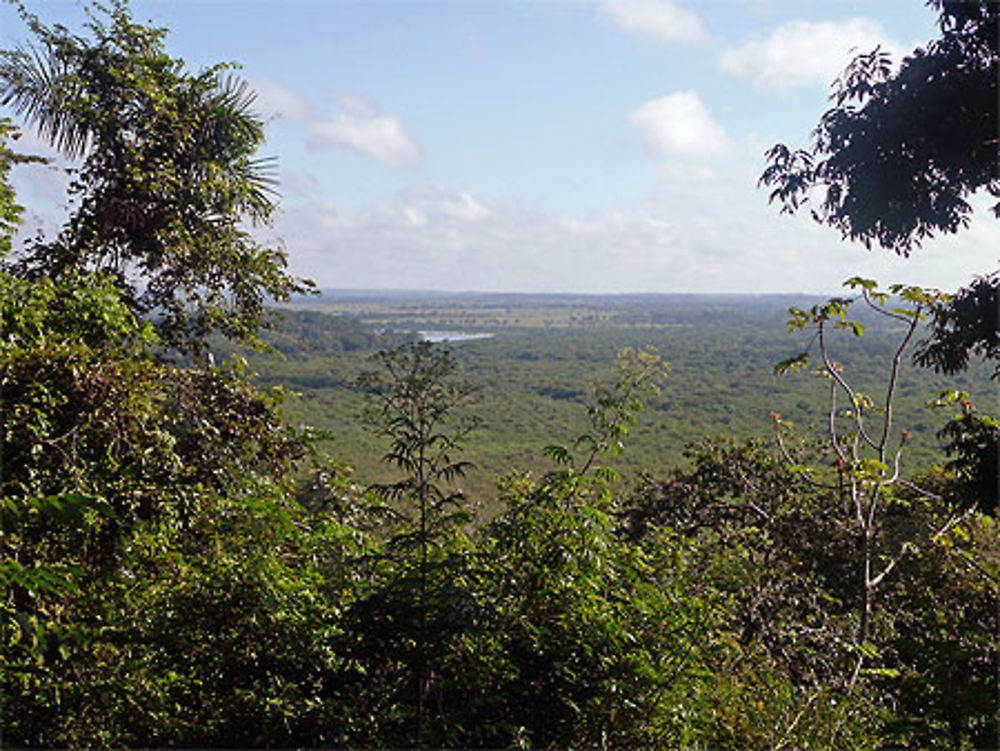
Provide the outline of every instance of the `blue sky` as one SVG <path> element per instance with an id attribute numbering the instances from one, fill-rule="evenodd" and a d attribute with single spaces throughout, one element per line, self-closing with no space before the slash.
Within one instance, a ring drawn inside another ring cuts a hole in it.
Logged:
<path id="1" fill-rule="evenodd" d="M 998 223 L 979 211 L 969 231 L 929 242 L 908 261 L 841 242 L 837 234 L 802 217 L 780 216 L 755 185 L 767 146 L 779 141 L 802 146 L 827 103 L 828 84 L 856 50 L 885 47 L 898 56 L 935 36 L 935 15 L 918 0 L 810 0 L 614 0 L 416 2 L 133 0 L 136 18 L 169 28 L 168 49 L 195 69 L 220 61 L 237 61 L 258 93 L 258 107 L 269 120 L 266 153 L 280 160 L 282 211 L 266 236 L 286 248 L 293 272 L 313 278 L 323 287 L 567 292 L 833 292 L 854 273 L 951 289 L 996 266 L 1000 247 Z M 55 171 L 27 167 L 16 177 L 22 198 L 40 222 L 51 222 L 63 185 Z M 79 3 L 49 1 L 31 6 L 44 20 L 78 26 L 81 16 Z M 24 32 L 9 8 L 0 9 L 0 45 L 17 45 Z"/>

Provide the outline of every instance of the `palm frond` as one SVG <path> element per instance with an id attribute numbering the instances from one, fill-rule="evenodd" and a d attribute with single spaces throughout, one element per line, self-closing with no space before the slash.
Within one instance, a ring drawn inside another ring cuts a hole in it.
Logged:
<path id="1" fill-rule="evenodd" d="M 233 184 L 241 186 L 244 192 L 243 202 L 253 221 L 267 220 L 273 210 L 273 200 L 277 193 L 276 159 L 252 156 L 264 141 L 263 120 L 254 109 L 256 94 L 243 79 L 231 74 L 223 76 L 214 71 L 200 81 L 206 88 L 199 102 L 201 113 L 198 139 L 210 152 L 223 146 L 228 153 L 226 164 L 229 179 Z"/>
<path id="2" fill-rule="evenodd" d="M 79 116 L 77 107 L 71 105 L 81 102 L 81 83 L 67 64 L 49 48 L 43 52 L 32 46 L 27 50 L 23 49 L 0 52 L 0 104 L 9 106 L 28 124 L 36 128 L 39 135 L 72 160 L 78 158 L 86 152 L 90 139 L 90 132 L 86 121 Z"/>

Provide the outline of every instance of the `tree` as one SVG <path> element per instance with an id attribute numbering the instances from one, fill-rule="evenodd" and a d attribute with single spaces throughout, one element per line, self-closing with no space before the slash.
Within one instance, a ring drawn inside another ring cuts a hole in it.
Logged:
<path id="1" fill-rule="evenodd" d="M 113 279 L 135 314 L 155 317 L 163 343 L 187 351 L 200 352 L 209 333 L 217 330 L 231 337 L 253 340 L 266 319 L 265 302 L 305 290 L 308 285 L 285 274 L 285 253 L 257 242 L 249 227 L 269 223 L 275 208 L 271 162 L 256 155 L 263 141 L 263 122 L 253 111 L 254 93 L 223 64 L 192 75 L 163 49 L 166 31 L 134 23 L 125 0 L 114 0 L 108 8 L 87 9 L 89 37 L 75 35 L 63 26 L 48 27 L 21 6 L 21 15 L 37 41 L 32 48 L 0 51 L 0 98 L 69 158 L 83 160 L 69 187 L 73 210 L 57 239 L 29 244 L 11 266 L 17 275 L 32 279 L 84 270 L 102 271 Z"/>
<path id="2" fill-rule="evenodd" d="M 853 542 L 854 554 L 848 557 L 847 579 L 857 582 L 849 591 L 849 600 L 856 603 L 857 627 L 853 640 L 854 666 L 844 684 L 848 697 L 856 693 L 862 684 L 900 696 L 908 687 L 898 679 L 919 663 L 913 642 L 935 642 L 933 635 L 915 629 L 926 624 L 908 609 L 921 600 L 897 582 L 920 580 L 908 570 L 915 564 L 923 567 L 929 580 L 954 567 L 947 557 L 957 552 L 969 560 L 974 571 L 952 586 L 970 598 L 969 612 L 982 622 L 984 614 L 995 612 L 997 579 L 984 568 L 987 547 L 972 543 L 976 528 L 982 526 L 977 510 L 992 511 L 988 486 L 995 485 L 995 459 L 991 469 L 983 458 L 984 444 L 992 443 L 995 457 L 997 422 L 991 418 L 976 418 L 970 402 L 963 399 L 963 414 L 942 431 L 960 448 L 960 458 L 947 464 L 950 476 L 932 476 L 930 484 L 906 474 L 902 460 L 910 431 L 897 427 L 893 407 L 905 353 L 928 310 L 943 298 L 941 292 L 897 284 L 882 292 L 872 280 L 853 278 L 844 284 L 860 291 L 860 299 L 874 312 L 900 325 L 899 344 L 890 363 L 883 394 L 871 395 L 859 392 L 841 364 L 832 359 L 831 334 L 839 329 L 861 337 L 865 327 L 847 316 L 855 298 L 835 298 L 810 310 L 791 308 L 790 330 L 811 330 L 822 362 L 818 374 L 829 381 L 828 418 L 820 452 L 809 460 L 790 451 L 785 437 L 791 427 L 773 413 L 776 442 L 785 461 L 837 509 L 839 527 Z M 981 670 L 989 661 L 984 652 L 997 646 L 994 638 L 981 640 L 964 633 L 941 645 L 942 650 L 959 649 L 952 659 L 969 661 L 967 680 L 976 687 L 967 694 L 976 700 L 963 710 L 934 699 L 940 715 L 922 723 L 906 716 L 911 704 L 885 727 L 912 725 L 931 736 L 939 732 L 956 746 L 986 739 L 991 719 L 982 698 L 996 695 L 996 673 Z M 779 371 L 808 366 L 808 351 L 779 364 Z M 919 685 L 925 678 L 909 683 L 926 707 L 934 693 Z M 947 617 L 939 610 L 948 597 L 931 598 L 926 604 L 940 621 Z M 968 585 L 981 573 L 986 573 L 985 586 Z M 992 537 L 994 525 L 986 524 L 986 537 Z M 946 404 L 955 398 L 954 391 L 941 400 Z M 975 452 L 975 463 L 963 457 Z"/>
<path id="3" fill-rule="evenodd" d="M 212 329 L 252 340 L 264 317 L 264 297 L 285 295 L 300 285 L 285 274 L 283 255 L 257 245 L 241 222 L 266 219 L 272 205 L 252 156 L 260 140 L 260 124 L 249 111 L 250 93 L 217 69 L 192 77 L 162 50 L 163 32 L 133 24 L 124 3 L 104 12 L 107 24 L 92 16 L 92 42 L 22 13 L 43 49 L 0 53 L 0 96 L 68 153 L 84 158 L 70 193 L 79 203 L 57 241 L 28 244 L 0 267 L 0 574 L 3 639 L 0 669 L 5 741 L 25 746 L 138 745 L 311 745 L 322 736 L 292 733 L 289 717 L 312 712 L 317 675 L 325 665 L 326 604 L 313 599 L 320 576 L 313 541 L 326 536 L 325 523 L 306 524 L 289 496 L 291 471 L 304 454 L 306 436 L 283 423 L 281 390 L 257 390 L 238 361 L 216 368 L 203 360 L 185 368 L 162 358 L 164 348 L 198 352 Z M 0 146 L 0 251 L 7 254 L 20 212 L 6 175 L 19 156 Z M 319 545 L 325 555 L 337 546 L 336 530 Z"/>
<path id="4" fill-rule="evenodd" d="M 816 480 L 828 466 L 811 464 L 810 478 L 763 441 L 741 442 L 702 441 L 687 450 L 688 462 L 661 479 L 646 478 L 631 495 L 627 516 L 629 534 L 636 544 L 654 550 L 673 537 L 684 542 L 681 586 L 688 595 L 716 604 L 718 619 L 703 637 L 708 644 L 713 678 L 698 690 L 708 718 L 697 736 L 707 748 L 993 748 L 996 711 L 997 524 L 977 514 L 932 542 L 933 532 L 946 524 L 952 509 L 929 495 L 946 492 L 948 479 L 938 470 L 917 478 L 926 498 L 898 483 L 880 512 L 876 545 L 888 556 L 909 542 L 906 561 L 880 583 L 866 665 L 853 693 L 844 687 L 859 659 L 856 646 L 863 551 L 858 544 L 857 525 L 844 505 Z M 791 453 L 814 455 L 815 446 L 795 443 L 787 436 L 782 439 Z"/>
<path id="5" fill-rule="evenodd" d="M 707 636 L 714 678 L 698 690 L 710 718 L 700 733 L 707 748 L 865 748 L 874 746 L 877 710 L 868 697 L 847 697 L 843 691 L 844 677 L 849 673 L 857 624 L 856 536 L 845 527 L 841 505 L 832 502 L 827 492 L 811 484 L 764 441 L 703 440 L 685 450 L 686 463 L 661 478 L 645 477 L 631 493 L 625 517 L 629 537 L 638 545 L 651 548 L 672 537 L 683 541 L 688 570 L 685 586 L 693 595 L 716 604 L 718 619 Z"/>
<path id="6" fill-rule="evenodd" d="M 617 472 L 609 467 L 595 464 L 603 456 L 615 456 L 624 448 L 624 442 L 644 405 L 643 399 L 658 394 L 671 368 L 652 347 L 641 350 L 627 347 L 618 353 L 617 378 L 612 388 L 602 384 L 595 385 L 593 404 L 588 407 L 591 429 L 577 437 L 572 446 L 574 450 L 583 449 L 585 459 L 578 461 L 569 448 L 558 445 L 546 446 L 545 453 L 557 463 L 568 467 L 562 474 L 571 484 L 579 482 L 591 472 L 598 481 L 618 480 Z"/>
<path id="7" fill-rule="evenodd" d="M 875 244 L 905 256 L 936 233 L 953 233 L 969 225 L 973 208 L 967 198 L 980 189 L 1000 199 L 998 89 L 1000 78 L 1000 4 L 993 0 L 930 0 L 929 5 L 938 11 L 941 36 L 910 54 L 894 69 L 887 54 L 879 50 L 857 56 L 833 85 L 833 107 L 819 119 L 810 149 L 793 150 L 779 143 L 767 152 L 768 165 L 758 182 L 771 188 L 770 201 L 780 203 L 782 213 L 791 213 L 810 203 L 815 221 L 838 229 L 843 238 L 860 241 L 868 248 Z M 981 276 L 952 296 L 932 301 L 927 311 L 932 315 L 928 337 L 917 345 L 915 362 L 951 374 L 967 367 L 971 353 L 996 362 L 995 378 L 1000 374 L 998 334 L 1000 330 L 1000 272 Z M 996 428 L 982 425 L 975 440 L 963 440 L 959 425 L 944 428 L 959 464 L 995 467 L 999 451 Z M 983 483 L 982 508 L 997 509 L 997 482 Z M 991 210 L 1000 219 L 1000 201 Z M 818 205 L 811 197 L 818 190 Z"/>
<path id="8" fill-rule="evenodd" d="M 905 57 L 896 68 L 880 49 L 857 56 L 833 85 L 831 108 L 819 119 L 810 148 L 794 150 L 778 143 L 765 154 L 769 162 L 759 181 L 785 214 L 809 205 L 815 220 L 838 230 L 844 238 L 907 256 L 929 237 L 967 228 L 973 211 L 970 197 L 981 189 L 1000 199 L 998 92 L 1000 76 L 1000 5 L 994 0 L 929 0 L 939 15 L 940 37 Z M 834 396 L 838 390 L 848 398 L 850 441 L 838 432 L 836 411 L 831 407 L 829 446 L 834 467 L 833 485 L 853 498 L 863 572 L 857 673 L 864 663 L 871 629 L 876 590 L 881 601 L 891 600 L 897 580 L 912 577 L 912 566 L 896 568 L 903 555 L 923 566 L 931 559 L 938 571 L 950 569 L 934 558 L 949 545 L 948 529 L 967 536 L 975 518 L 969 508 L 996 511 L 998 422 L 976 412 L 966 395 L 941 400 L 962 402 L 962 412 L 939 432 L 953 458 L 946 466 L 952 474 L 929 495 L 899 484 L 898 459 L 903 449 L 903 433 L 894 450 L 886 451 L 891 424 L 891 390 L 883 404 L 882 431 L 867 431 L 873 404 L 854 392 L 842 374 L 827 360 L 825 368 Z M 896 286 L 914 317 L 901 321 L 911 334 L 915 333 L 917 306 L 930 316 L 929 336 L 916 346 L 915 362 L 949 374 L 965 369 L 972 353 L 996 362 L 1000 277 L 995 273 L 979 277 L 955 295 L 929 298 L 912 289 Z M 990 718 L 988 710 L 942 711 L 941 690 L 915 658 L 914 642 L 934 643 L 933 628 L 920 632 L 914 627 L 922 608 L 942 622 L 947 616 L 933 596 L 913 607 L 920 598 L 904 588 L 896 599 L 910 604 L 893 614 L 895 628 L 915 634 L 912 640 L 896 638 L 892 646 L 903 673 L 880 675 L 900 707 L 901 724 L 928 740 L 944 727 L 947 744 L 984 743 Z M 846 322 L 843 299 L 824 308 L 797 312 L 794 323 L 822 329 Z M 981 602 L 996 605 L 996 580 L 988 576 Z M 872 284 L 857 279 L 866 300 L 879 308 L 887 298 L 872 298 Z M 978 697 L 995 695 L 997 677 L 988 673 Z M 965 554 L 972 568 L 982 572 L 983 547 Z M 954 658 L 964 660 L 972 652 L 967 639 Z M 935 704 L 934 720 L 915 720 Z M 776 433 L 781 440 L 781 418 L 776 418 Z M 985 645 L 996 650 L 995 636 Z M 991 210 L 1000 219 L 999 202 Z M 902 522 L 904 531 L 889 533 Z M 966 582 L 948 581 L 960 589 Z M 864 458 L 858 449 L 875 453 Z M 959 517 L 973 520 L 958 526 Z"/>
<path id="9" fill-rule="evenodd" d="M 369 395 L 365 418 L 375 433 L 390 440 L 390 447 L 383 459 L 403 472 L 403 477 L 394 483 L 373 485 L 374 492 L 395 505 L 405 520 L 424 559 L 429 545 L 451 524 L 468 518 L 467 514 L 453 515 L 461 506 L 464 497 L 461 491 L 448 492 L 446 484 L 462 476 L 473 465 L 457 458 L 465 438 L 478 422 L 475 418 L 455 414 L 468 404 L 474 393 L 473 386 L 455 379 L 458 363 L 449 352 L 424 340 L 377 353 L 372 359 L 379 367 L 363 374 L 357 382 Z"/>
<path id="10" fill-rule="evenodd" d="M 954 232 L 968 225 L 973 209 L 966 198 L 981 188 L 1000 199 L 1000 174 L 996 171 L 1000 126 L 997 116 L 1000 6 L 995 0 L 930 0 L 929 4 L 939 12 L 941 37 L 905 57 L 895 71 L 887 54 L 879 49 L 857 56 L 833 85 L 833 107 L 820 118 L 809 150 L 792 150 L 780 143 L 766 152 L 769 163 L 759 182 L 772 188 L 770 200 L 779 202 L 784 213 L 814 202 L 809 195 L 818 187 L 821 197 L 812 214 L 816 220 L 839 230 L 844 238 L 879 245 L 905 256 L 936 232 Z M 1000 202 L 992 210 L 1000 218 Z"/>
<path id="11" fill-rule="evenodd" d="M 476 420 L 469 417 L 456 421 L 456 411 L 467 404 L 473 392 L 472 387 L 454 379 L 459 364 L 448 352 L 425 340 L 378 353 L 373 358 L 380 367 L 363 375 L 358 381 L 371 395 L 366 417 L 376 433 L 390 439 L 390 447 L 383 460 L 402 471 L 403 477 L 396 482 L 372 486 L 373 492 L 393 505 L 403 517 L 405 528 L 391 541 L 391 546 L 402 552 L 416 551 L 418 583 L 416 606 L 417 625 L 415 654 L 417 691 L 414 743 L 422 747 L 425 743 L 425 708 L 430 686 L 428 612 L 431 600 L 440 599 L 428 590 L 433 557 L 446 532 L 470 517 L 463 505 L 465 495 L 459 490 L 449 490 L 448 484 L 464 475 L 472 464 L 457 458 L 463 440 L 476 425 Z"/>
<path id="12" fill-rule="evenodd" d="M 887 550 L 880 533 L 887 508 L 894 502 L 897 485 L 913 487 L 901 474 L 901 463 L 909 430 L 898 431 L 894 419 L 895 397 L 903 356 L 923 318 L 925 309 L 938 296 L 932 291 L 897 285 L 890 290 L 901 298 L 902 306 L 888 307 L 889 293 L 880 291 L 873 281 L 855 278 L 845 284 L 861 290 L 862 298 L 876 313 L 903 324 L 903 333 L 890 365 L 884 394 L 876 397 L 858 391 L 845 376 L 842 365 L 832 359 L 830 340 L 831 330 L 849 330 L 856 336 L 862 336 L 864 326 L 848 318 L 848 310 L 855 300 L 848 298 L 835 298 L 810 310 L 790 308 L 789 330 L 813 330 L 822 365 L 818 373 L 830 383 L 824 460 L 834 469 L 831 473 L 819 472 L 792 457 L 782 436 L 788 427 L 778 414 L 772 414 L 777 444 L 788 461 L 799 469 L 808 480 L 829 491 L 846 513 L 845 524 L 854 529 L 860 551 L 858 632 L 855 641 L 859 654 L 849 683 L 853 686 L 866 660 L 865 649 L 871 637 L 876 594 L 880 586 L 913 544 L 907 541 L 896 550 Z M 809 351 L 779 364 L 779 372 L 809 366 Z M 952 518 L 945 527 L 950 528 L 956 522 Z"/>
<path id="13" fill-rule="evenodd" d="M 405 454 L 403 479 L 378 491 L 413 517 L 375 558 L 370 590 L 346 611 L 338 651 L 345 659 L 332 694 L 346 709 L 339 719 L 343 745 L 429 745 L 433 747 L 523 747 L 683 745 L 697 736 L 698 723 L 706 720 L 690 697 L 691 674 L 705 675 L 701 636 L 715 617 L 710 606 L 684 589 L 680 572 L 688 568 L 683 548 L 666 544 L 641 549 L 619 534 L 614 472 L 601 464 L 601 457 L 618 452 L 640 406 L 640 396 L 656 386 L 666 368 L 652 352 L 623 352 L 615 385 L 598 388 L 591 412 L 591 429 L 574 444 L 582 450 L 578 462 L 567 447 L 545 449 L 561 466 L 538 478 L 513 473 L 502 481 L 507 509 L 467 538 L 429 508 L 426 536 L 433 534 L 424 565 L 417 497 L 419 456 L 450 444 L 455 425 L 442 422 L 436 430 L 416 430 L 434 411 L 416 406 L 444 395 L 443 405 L 455 404 L 452 392 L 418 376 L 451 374 L 439 350 L 423 343 L 378 357 L 387 366 L 370 379 L 380 383 L 373 398 L 378 430 L 391 438 L 390 462 Z M 415 738 L 414 675 L 426 683 L 421 733 Z"/>
<path id="14" fill-rule="evenodd" d="M 998 468 L 1000 436 L 1000 421 L 988 414 L 980 414 L 966 392 L 954 389 L 946 389 L 940 393 L 939 398 L 932 403 L 936 406 L 947 407 L 958 404 L 961 409 L 937 432 L 937 437 L 945 441 L 944 448 L 949 460 L 944 467 L 952 473 L 950 492 L 966 506 L 976 507 L 985 513 L 996 515 L 998 508 L 998 495 L 1000 491 L 1000 472 Z"/>
<path id="15" fill-rule="evenodd" d="M 1000 329 L 997 318 L 1000 313 L 1000 271 L 975 278 L 970 285 L 961 289 L 951 298 L 936 302 L 933 307 L 930 335 L 920 343 L 915 354 L 915 361 L 919 364 L 947 374 L 954 374 L 967 369 L 972 354 L 996 362 L 993 378 L 1000 379 Z"/>
<path id="16" fill-rule="evenodd" d="M 181 368 L 154 358 L 155 332 L 123 305 L 113 284 L 96 274 L 27 281 L 0 274 L 0 547 L 4 649 L 0 650 L 5 738 L 31 746 L 71 746 L 99 740 L 107 745 L 157 745 L 172 732 L 150 720 L 170 698 L 169 676 L 185 661 L 184 649 L 170 655 L 167 645 L 145 640 L 152 629 L 162 627 L 198 646 L 223 623 L 218 601 L 244 585 L 241 572 L 274 563 L 279 543 L 266 544 L 259 527 L 278 522 L 290 471 L 303 452 L 303 436 L 281 425 L 280 395 L 260 392 L 230 368 Z M 171 615 L 170 600 L 184 595 L 196 616 L 170 627 L 140 618 L 143 610 Z M 103 727 L 94 713 L 100 696 L 145 695 L 149 716 L 127 701 L 106 707 Z M 265 695 L 269 669 L 257 661 L 253 705 Z M 281 623 L 233 614 L 245 626 Z M 216 684 L 215 676 L 193 679 L 186 690 Z M 215 566 L 222 544 L 230 551 L 230 566 Z M 250 594 L 266 598 L 274 591 L 266 580 Z M 226 726 L 212 711 L 226 712 L 219 706 L 199 718 Z M 254 661 L 224 663 L 236 673 Z M 204 744 L 205 736 L 187 735 L 188 743 Z M 115 735 L 121 721 L 134 735 Z M 161 553 L 170 563 L 155 563 Z"/>

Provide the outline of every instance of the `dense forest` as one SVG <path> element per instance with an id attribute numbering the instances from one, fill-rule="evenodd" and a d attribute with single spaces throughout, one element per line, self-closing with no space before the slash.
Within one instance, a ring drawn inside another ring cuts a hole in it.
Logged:
<path id="1" fill-rule="evenodd" d="M 0 120 L 0 528 L 2 744 L 6 747 L 266 747 L 827 749 L 994 748 L 1000 745 L 1000 529 L 997 524 L 997 422 L 981 392 L 996 384 L 998 274 L 985 274 L 952 294 L 854 277 L 835 299 L 498 297 L 492 298 L 302 297 L 313 285 L 288 273 L 284 252 L 257 239 L 277 208 L 258 154 L 264 136 L 251 91 L 225 64 L 194 73 L 166 52 L 167 31 L 137 23 L 124 1 L 94 7 L 81 35 L 20 10 L 37 46 L 0 52 L 0 99 L 19 120 Z M 936 0 L 941 35 L 891 70 L 877 52 L 858 57 L 842 78 L 807 150 L 774 146 L 761 181 L 784 211 L 798 211 L 824 189 L 812 216 L 852 239 L 906 255 L 930 234 L 962 230 L 976 189 L 1000 193 L 995 167 L 998 4 Z M 30 127 L 79 165 L 70 184 L 68 220 L 55 237 L 16 238 L 23 211 L 9 176 L 20 164 L 39 159 L 17 149 L 18 127 Z M 494 334 L 489 338 L 435 345 L 416 332 L 441 329 Z"/>
<path id="2" fill-rule="evenodd" d="M 489 508 L 498 495 L 495 478 L 514 466 L 525 471 L 544 472 L 550 465 L 539 449 L 561 436 L 576 436 L 587 427 L 587 404 L 596 383 L 612 377 L 616 353 L 625 347 L 655 348 L 670 365 L 669 381 L 661 393 L 648 399 L 633 429 L 627 450 L 614 463 L 627 480 L 643 472 L 655 474 L 683 461 L 685 447 L 701 439 L 725 435 L 743 441 L 769 431 L 769 412 L 779 412 L 806 436 L 823 432 L 827 384 L 814 372 L 776 374 L 775 365 L 806 348 L 811 334 L 787 331 L 788 307 L 812 307 L 822 299 L 799 296 L 599 296 L 395 295 L 326 293 L 280 311 L 280 332 L 268 338 L 282 355 L 246 353 L 258 383 L 285 386 L 293 397 L 286 408 L 292 418 L 330 432 L 326 450 L 347 461 L 362 478 L 387 480 L 394 470 L 380 461 L 384 449 L 364 421 L 365 390 L 357 387 L 357 378 L 371 367 L 371 353 L 420 338 L 420 332 L 460 332 L 484 338 L 442 342 L 462 367 L 463 378 L 477 389 L 468 411 L 481 419 L 481 427 L 468 436 L 464 454 L 474 465 L 462 480 L 463 488 Z M 912 432 L 903 461 L 915 473 L 940 460 L 942 409 L 926 406 L 944 388 L 990 394 L 989 368 L 978 362 L 964 373 L 948 376 L 908 365 L 898 378 L 895 421 Z M 899 337 L 897 325 L 861 308 L 855 317 L 866 325 L 863 337 L 841 332 L 834 343 L 836 358 L 868 394 L 881 394 Z M 224 357 L 231 350 L 219 341 L 215 356 Z"/>

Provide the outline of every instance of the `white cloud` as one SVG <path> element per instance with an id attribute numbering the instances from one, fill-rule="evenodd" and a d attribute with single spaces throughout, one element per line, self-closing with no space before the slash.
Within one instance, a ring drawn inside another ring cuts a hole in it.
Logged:
<path id="1" fill-rule="evenodd" d="M 878 46 L 898 59 L 904 49 L 903 45 L 887 36 L 878 21 L 859 17 L 840 22 L 793 20 L 778 26 L 767 37 L 750 41 L 725 52 L 720 59 L 721 67 L 726 71 L 768 86 L 785 87 L 803 84 L 817 84 L 828 86 L 850 61 L 854 54 L 869 52 Z"/>
<path id="2" fill-rule="evenodd" d="M 16 139 L 12 139 L 7 145 L 16 153 L 41 157 L 61 166 L 71 164 L 48 140 L 40 136 L 34 126 L 20 124 Z"/>
<path id="3" fill-rule="evenodd" d="M 671 159 L 690 160 L 713 160 L 727 157 L 732 153 L 733 147 L 729 137 L 723 127 L 714 120 L 694 91 L 682 91 L 645 102 L 632 112 L 631 121 L 641 134 L 648 147 L 660 155 Z"/>
<path id="4" fill-rule="evenodd" d="M 253 86 L 256 93 L 256 108 L 267 118 L 274 118 L 306 126 L 308 133 L 308 145 L 313 148 L 328 146 L 345 148 L 360 152 L 392 166 L 408 166 L 420 160 L 423 151 L 406 130 L 398 116 L 382 112 L 378 105 L 363 96 L 343 92 L 336 98 L 341 112 L 328 117 L 318 115 L 307 99 L 292 88 L 266 78 L 253 80 Z"/>
<path id="5" fill-rule="evenodd" d="M 421 149 L 406 131 L 398 117 L 380 112 L 374 104 L 359 97 L 346 95 L 339 98 L 343 111 L 333 117 L 310 122 L 310 146 L 330 145 L 352 149 L 361 152 L 392 166 L 404 166 L 416 163 L 422 156 Z"/>
<path id="6" fill-rule="evenodd" d="M 424 225 L 431 221 L 440 224 L 463 224 L 483 221 L 490 216 L 490 211 L 479 201 L 466 191 L 453 192 L 437 186 L 428 186 L 409 189 L 400 193 L 395 201 L 381 203 L 376 205 L 375 210 L 381 217 L 390 219 L 402 217 L 406 223 Z"/>
<path id="7" fill-rule="evenodd" d="M 691 182 L 711 182 L 719 179 L 720 175 L 718 171 L 708 164 L 691 161 L 685 162 L 668 162 L 665 166 L 663 172 L 664 177 L 668 180 Z"/>
<path id="8" fill-rule="evenodd" d="M 55 236 L 68 216 L 68 189 L 74 169 L 79 169 L 79 161 L 68 161 L 47 140 L 40 137 L 33 127 L 25 127 L 18 138 L 7 144 L 14 152 L 43 158 L 49 161 L 43 164 L 29 163 L 14 166 L 10 178 L 15 191 L 17 203 L 23 206 L 22 223 L 17 234 L 22 242 L 41 232 L 47 237 Z"/>
<path id="9" fill-rule="evenodd" d="M 983 215 L 977 228 L 929 243 L 908 260 L 840 241 L 836 232 L 813 223 L 807 215 L 782 216 L 754 186 L 751 167 L 736 161 L 711 185 L 664 179 L 656 195 L 644 204 L 621 210 L 552 215 L 512 204 L 489 203 L 469 193 L 434 187 L 407 190 L 386 201 L 351 212 L 320 204 L 295 207 L 278 218 L 277 228 L 286 241 L 293 272 L 314 278 L 322 287 L 549 292 L 807 292 L 836 295 L 843 280 L 856 274 L 879 279 L 954 288 L 995 265 L 1000 224 Z"/>
<path id="10" fill-rule="evenodd" d="M 647 35 L 666 41 L 699 41 L 707 36 L 700 18 L 696 13 L 680 6 L 673 0 L 598 0 L 597 7 L 621 28 L 631 33 Z"/>

